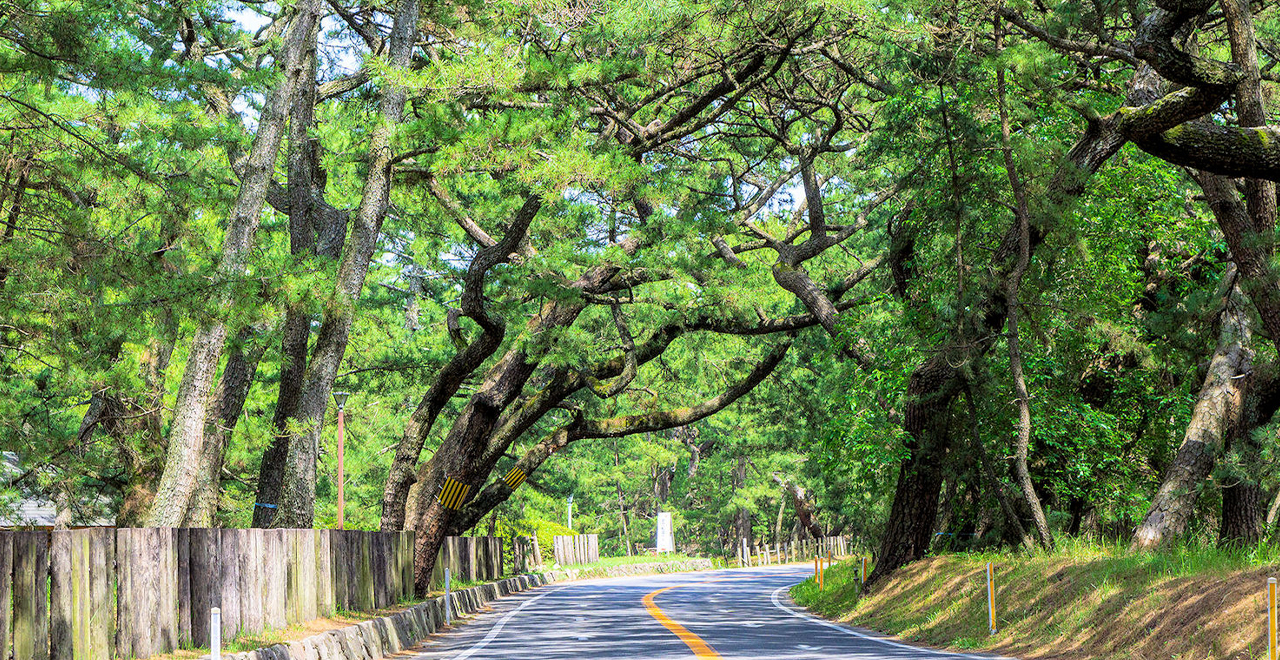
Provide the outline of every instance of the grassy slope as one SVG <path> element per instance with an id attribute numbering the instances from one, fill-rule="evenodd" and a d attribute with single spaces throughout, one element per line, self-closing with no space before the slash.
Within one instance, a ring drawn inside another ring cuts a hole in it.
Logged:
<path id="1" fill-rule="evenodd" d="M 1013 556 L 1005 554 L 957 554 L 934 557 L 904 567 L 875 593 L 860 600 L 856 560 L 829 569 L 821 594 L 811 579 L 793 589 L 795 600 L 820 614 L 931 645 L 992 652 L 1023 658 L 1109 658 L 1136 659 L 1175 658 L 1266 658 L 1266 578 L 1280 574 L 1280 550 L 1262 547 L 1243 552 L 1182 550 L 1143 555 L 1131 555 L 1122 549 L 1074 544 L 1055 553 Z M 998 634 L 987 635 L 985 562 L 995 562 Z"/>

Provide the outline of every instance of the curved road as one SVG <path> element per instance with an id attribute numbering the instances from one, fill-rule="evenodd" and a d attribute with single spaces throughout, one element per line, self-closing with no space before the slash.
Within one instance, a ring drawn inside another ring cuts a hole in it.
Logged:
<path id="1" fill-rule="evenodd" d="M 812 571 L 800 566 L 773 567 L 583 581 L 539 588 L 494 601 L 491 610 L 467 619 L 461 626 L 428 639 L 413 657 L 422 660 L 563 660 L 587 658 L 593 660 L 634 659 L 654 660 L 703 658 L 814 660 L 831 658 L 960 660 L 992 660 L 992 656 L 954 654 L 905 645 L 870 633 L 811 617 L 789 599 L 786 588 L 806 578 Z"/>

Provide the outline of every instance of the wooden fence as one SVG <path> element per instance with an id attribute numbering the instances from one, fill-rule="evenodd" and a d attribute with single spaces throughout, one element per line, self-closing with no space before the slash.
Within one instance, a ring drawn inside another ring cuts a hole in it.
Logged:
<path id="1" fill-rule="evenodd" d="M 535 569 L 543 564 L 541 550 L 536 536 L 517 536 L 513 538 L 512 559 L 513 570 L 517 573 L 524 573 Z"/>
<path id="2" fill-rule="evenodd" d="M 737 550 L 737 558 L 740 566 L 758 566 L 812 559 L 817 556 L 838 558 L 849 555 L 848 539 L 844 536 L 834 536 L 785 543 L 746 545 L 740 541 Z"/>
<path id="3" fill-rule="evenodd" d="M 444 582 L 444 569 L 449 568 L 452 582 L 472 582 L 496 580 L 503 575 L 503 539 L 499 537 L 446 537 L 443 542 L 435 565 L 430 583 L 431 589 L 442 589 Z"/>
<path id="4" fill-rule="evenodd" d="M 126 529 L 96 528 L 67 531 L 0 532 L 0 659 L 37 660 L 143 658 L 209 642 L 209 609 L 221 607 L 223 640 L 304 622 L 342 610 L 364 610 L 387 606 L 413 596 L 413 532 L 375 532 L 297 529 Z"/>
<path id="5" fill-rule="evenodd" d="M 593 563 L 599 560 L 598 535 L 594 534 L 586 535 L 562 536 L 554 536 L 553 540 L 555 561 L 562 566 L 574 564 L 582 564 Z"/>

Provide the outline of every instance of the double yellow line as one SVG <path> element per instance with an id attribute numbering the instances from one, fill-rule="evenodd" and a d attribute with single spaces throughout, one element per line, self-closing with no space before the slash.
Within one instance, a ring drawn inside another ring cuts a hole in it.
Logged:
<path id="1" fill-rule="evenodd" d="M 700 637 L 666 615 L 655 603 L 655 597 L 669 590 L 718 582 L 747 579 L 752 577 L 730 577 L 669 586 L 654 591 L 644 596 L 642 601 L 647 612 L 662 625 L 674 634 L 692 650 L 696 658 L 722 658 L 720 654 Z"/>

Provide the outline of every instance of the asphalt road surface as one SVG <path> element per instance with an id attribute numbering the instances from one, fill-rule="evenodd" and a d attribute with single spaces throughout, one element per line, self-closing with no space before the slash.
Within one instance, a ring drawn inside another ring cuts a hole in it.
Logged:
<path id="1" fill-rule="evenodd" d="M 905 645 L 862 630 L 840 625 L 810 616 L 790 600 L 787 588 L 807 578 L 811 569 L 795 566 L 774 567 L 583 581 L 539 588 L 494 601 L 491 610 L 465 619 L 461 624 L 428 640 L 413 657 L 420 660 L 560 660 L 667 659 L 710 658 L 811 660 L 841 658 L 905 660 L 909 658 L 991 660 L 990 656 L 953 654 Z"/>

